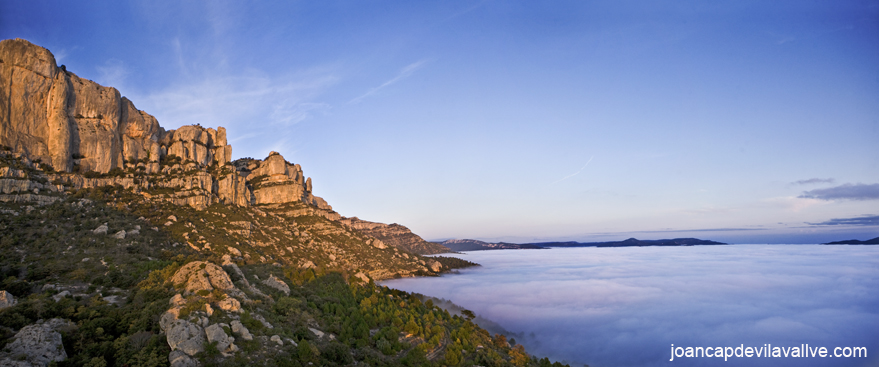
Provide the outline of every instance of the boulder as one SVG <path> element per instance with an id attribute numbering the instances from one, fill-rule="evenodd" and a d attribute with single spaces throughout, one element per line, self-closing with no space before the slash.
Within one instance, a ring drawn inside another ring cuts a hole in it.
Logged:
<path id="1" fill-rule="evenodd" d="M 107 234 L 108 230 L 108 227 L 106 223 L 103 224 L 95 229 L 93 231 L 94 234 L 98 234 L 100 235 Z"/>
<path id="2" fill-rule="evenodd" d="M 167 342 L 172 350 L 180 350 L 189 355 L 193 356 L 200 352 L 204 351 L 206 339 L 205 333 L 203 328 L 197 324 L 184 320 L 177 319 L 167 323 L 165 328 Z"/>
<path id="3" fill-rule="evenodd" d="M 385 249 L 388 247 L 380 240 L 376 239 L 372 239 L 371 242 L 372 246 L 378 249 Z"/>
<path id="4" fill-rule="evenodd" d="M 356 277 L 360 279 L 364 282 L 368 283 L 369 281 L 369 279 L 367 275 L 362 272 L 359 272 L 355 274 L 355 278 Z"/>
<path id="5" fill-rule="evenodd" d="M 236 350 L 233 345 L 234 339 L 229 337 L 224 331 L 222 326 L 218 324 L 213 324 L 205 328 L 205 332 L 208 343 L 212 343 L 216 342 L 216 346 L 219 351 L 224 352 L 228 352 Z"/>
<path id="6" fill-rule="evenodd" d="M 198 367 L 198 362 L 187 354 L 180 350 L 173 350 L 169 355 L 169 361 L 171 367 Z"/>
<path id="7" fill-rule="evenodd" d="M 0 310 L 10 307 L 14 306 L 17 302 L 13 295 L 8 292 L 4 290 L 3 290 L 1 291 L 0 292 Z"/>
<path id="8" fill-rule="evenodd" d="M 126 231 L 122 230 L 119 231 L 113 235 L 114 238 L 119 239 L 124 239 L 126 236 Z"/>
<path id="9" fill-rule="evenodd" d="M 241 312 L 241 306 L 240 302 L 236 299 L 231 297 L 227 297 L 217 303 L 218 307 L 223 310 L 229 312 Z"/>
<path id="10" fill-rule="evenodd" d="M 253 340 L 253 336 L 245 326 L 238 320 L 231 321 L 231 326 L 232 332 L 240 337 L 244 340 L 248 341 Z"/>
<path id="11" fill-rule="evenodd" d="M 280 346 L 284 345 L 283 344 L 283 342 L 280 337 L 281 336 L 276 335 L 272 335 L 270 339 L 271 341 L 276 343 Z"/>
<path id="12" fill-rule="evenodd" d="M 61 292 L 52 296 L 52 297 L 55 302 L 59 302 L 62 299 L 66 297 L 71 295 L 71 293 L 67 290 L 65 290 Z"/>
<path id="13" fill-rule="evenodd" d="M 176 285 L 183 285 L 187 293 L 195 293 L 201 290 L 214 291 L 212 290 L 217 289 L 235 294 L 239 294 L 240 290 L 237 289 L 226 272 L 219 266 L 210 262 L 198 261 L 193 261 L 180 268 L 171 278 L 171 282 Z"/>
<path id="14" fill-rule="evenodd" d="M 60 319 L 52 319 L 46 322 L 23 327 L 14 337 L 14 341 L 6 345 L 4 352 L 0 354 L 0 366 L 13 366 L 17 365 L 34 366 L 46 366 L 53 362 L 61 362 L 68 358 L 62 342 L 62 335 L 56 330 L 61 327 L 73 327 L 73 324 L 68 321 Z M 27 362 L 23 364 L 17 362 Z"/>
<path id="15" fill-rule="evenodd" d="M 269 278 L 263 281 L 263 285 L 264 284 L 272 288 L 282 292 L 286 295 L 290 295 L 290 289 L 288 285 L 282 280 L 272 274 Z"/>
<path id="16" fill-rule="evenodd" d="M 431 261 L 429 266 L 430 270 L 436 273 L 440 272 L 442 269 L 442 265 L 440 262 L 436 261 Z"/>

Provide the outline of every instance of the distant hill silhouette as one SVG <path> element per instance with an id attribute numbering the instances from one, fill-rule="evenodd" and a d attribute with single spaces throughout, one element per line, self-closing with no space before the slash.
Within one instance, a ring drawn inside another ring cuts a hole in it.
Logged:
<path id="1" fill-rule="evenodd" d="M 453 239 L 438 243 L 456 252 L 465 251 L 494 250 L 507 249 L 542 249 L 545 247 L 531 244 L 519 244 L 499 242 L 500 243 L 490 243 L 482 241 L 470 239 Z"/>
<path id="2" fill-rule="evenodd" d="M 824 243 L 824 245 L 875 245 L 879 244 L 879 237 L 878 237 L 865 241 L 855 240 L 836 241 L 834 242 Z"/>
<path id="3" fill-rule="evenodd" d="M 639 240 L 634 238 L 630 238 L 623 241 L 597 242 L 577 242 L 573 241 L 565 242 L 552 242 L 534 243 L 530 244 L 544 247 L 622 247 L 645 246 L 684 246 L 707 245 L 727 245 L 725 243 L 708 240 L 704 240 L 693 238 L 663 239 L 659 240 Z"/>

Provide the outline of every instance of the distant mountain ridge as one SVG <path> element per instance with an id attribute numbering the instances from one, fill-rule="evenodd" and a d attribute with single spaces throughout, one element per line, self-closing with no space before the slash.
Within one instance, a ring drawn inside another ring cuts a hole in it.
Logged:
<path id="1" fill-rule="evenodd" d="M 438 243 L 454 251 L 471 251 L 490 250 L 513 249 L 544 249 L 556 247 L 632 247 L 655 246 L 685 246 L 708 245 L 727 245 L 727 243 L 693 238 L 662 239 L 658 240 L 640 240 L 632 238 L 621 241 L 595 242 L 578 242 L 574 241 L 558 242 L 548 242 L 526 243 L 521 244 L 500 242 L 498 243 L 490 243 L 482 241 L 470 239 L 452 239 Z"/>
<path id="2" fill-rule="evenodd" d="M 634 238 L 630 238 L 622 241 L 594 242 L 577 242 L 573 241 L 565 242 L 554 242 L 534 243 L 530 244 L 545 247 L 609 247 L 664 246 L 685 246 L 708 245 L 727 245 L 727 243 L 693 238 L 662 239 L 658 240 L 639 240 Z"/>
<path id="3" fill-rule="evenodd" d="M 853 240 L 836 241 L 822 244 L 826 245 L 844 245 L 842 244 L 851 245 L 875 245 L 879 244 L 879 237 L 877 237 L 872 239 L 863 241 L 857 240 L 851 239 Z"/>
<path id="4" fill-rule="evenodd" d="M 542 249 L 543 247 L 531 244 L 519 244 L 499 242 L 500 243 L 490 243 L 482 241 L 470 239 L 452 239 L 444 241 L 438 244 L 457 252 L 462 251 L 498 250 L 501 249 Z"/>

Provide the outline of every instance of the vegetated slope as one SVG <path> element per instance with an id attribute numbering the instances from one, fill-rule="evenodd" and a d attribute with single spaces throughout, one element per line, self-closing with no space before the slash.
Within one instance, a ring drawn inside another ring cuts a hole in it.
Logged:
<path id="1" fill-rule="evenodd" d="M 527 355 L 521 346 L 511 346 L 502 335 L 491 336 L 464 316 L 451 315 L 422 297 L 365 282 L 349 273 L 328 271 L 321 267 L 305 269 L 293 265 L 249 264 L 244 258 L 226 263 L 218 277 L 228 274 L 232 286 L 223 286 L 211 272 L 201 284 L 194 277 L 178 282 L 185 269 L 212 269 L 214 255 L 184 246 L 175 231 L 155 226 L 142 216 L 147 209 L 101 202 L 104 192 L 96 190 L 83 195 L 71 195 L 46 206 L 0 203 L 0 249 L 0 286 L 17 300 L 13 306 L 0 309 L 0 351 L 16 342 L 16 332 L 44 320 L 57 318 L 66 321 L 55 329 L 67 357 L 58 366 L 101 365 L 166 366 L 185 358 L 203 365 L 235 366 L 245 364 L 263 366 L 350 365 L 422 366 L 493 365 L 541 366 L 550 364 Z M 170 323 L 186 321 L 188 330 L 205 335 L 199 344 L 181 342 Z M 0 352 L 0 361 L 27 359 Z M 191 357 L 173 353 L 192 347 L 196 351 Z M 235 336 L 234 343 L 217 335 Z"/>

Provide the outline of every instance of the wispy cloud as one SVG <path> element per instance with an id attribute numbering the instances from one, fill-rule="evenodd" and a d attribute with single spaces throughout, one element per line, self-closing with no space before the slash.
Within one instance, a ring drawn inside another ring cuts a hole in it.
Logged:
<path id="1" fill-rule="evenodd" d="M 837 200 L 879 200 L 879 184 L 848 184 L 829 188 L 812 190 L 804 192 L 799 198 L 826 200 L 826 201 Z"/>
<path id="2" fill-rule="evenodd" d="M 810 178 L 812 179 L 800 180 L 790 183 L 793 185 L 809 185 L 813 184 L 830 183 L 834 183 L 836 179 L 830 178 L 823 179 L 821 178 Z"/>
<path id="3" fill-rule="evenodd" d="M 592 156 L 579 170 L 574 173 L 564 177 L 552 183 L 551 185 L 562 181 L 575 176 L 582 172 L 589 164 L 593 160 L 594 156 Z"/>
<path id="4" fill-rule="evenodd" d="M 171 127 L 199 123 L 211 126 L 220 125 L 269 124 L 286 126 L 298 123 L 310 117 L 313 112 L 331 108 L 328 104 L 314 101 L 316 97 L 338 80 L 334 75 L 311 75 L 271 77 L 255 73 L 249 75 L 235 76 L 209 76 L 193 82 L 176 85 L 162 91 L 146 96 L 138 100 L 144 100 L 151 105 L 151 111 L 162 111 L 162 124 Z"/>
<path id="5" fill-rule="evenodd" d="M 812 226 L 879 226 L 879 215 L 864 215 L 859 217 L 847 218 L 834 218 L 827 221 L 816 223 L 812 223 L 808 222 L 806 223 Z"/>
<path id="6" fill-rule="evenodd" d="M 818 205 L 827 204 L 826 201 L 813 198 L 801 197 L 777 197 L 765 199 L 762 201 L 770 205 L 778 207 L 794 212 L 798 212 L 807 208 Z"/>
<path id="7" fill-rule="evenodd" d="M 121 90 L 125 85 L 125 80 L 129 72 L 122 61 L 114 58 L 108 60 L 102 65 L 96 67 L 99 75 L 99 79 L 97 82 L 102 85 L 114 87 Z"/>
<path id="8" fill-rule="evenodd" d="M 394 84 L 410 76 L 425 64 L 427 60 L 420 60 L 405 67 L 393 78 L 376 87 L 371 89 L 362 95 L 352 99 L 349 103 L 355 104 L 368 97 L 376 93 L 382 89 Z"/>

